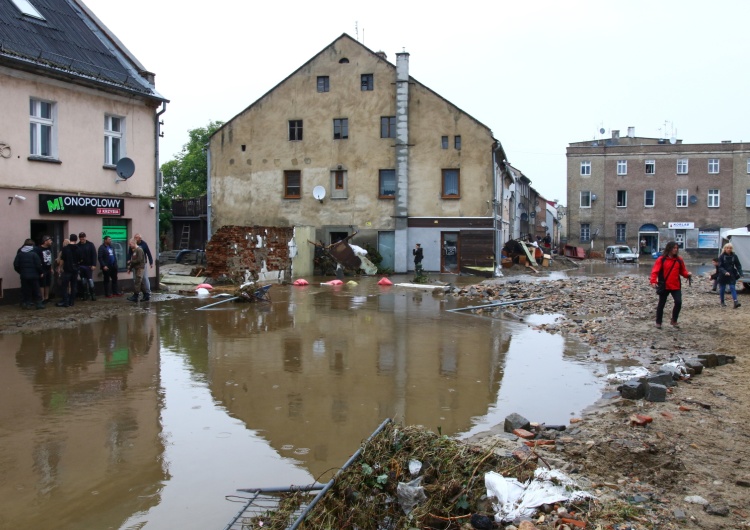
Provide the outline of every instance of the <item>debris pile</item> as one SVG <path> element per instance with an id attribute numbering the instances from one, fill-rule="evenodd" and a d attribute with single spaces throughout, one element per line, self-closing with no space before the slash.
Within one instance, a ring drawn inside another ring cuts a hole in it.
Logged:
<path id="1" fill-rule="evenodd" d="M 485 474 L 492 471 L 524 482 L 531 479 L 537 466 L 533 458 L 518 459 L 510 455 L 500 455 L 491 447 L 483 449 L 418 427 L 390 424 L 375 437 L 364 444 L 360 458 L 339 475 L 333 487 L 307 515 L 300 529 L 365 528 L 471 528 L 472 520 L 491 525 L 495 515 L 491 499 L 486 496 Z M 286 528 L 288 514 L 310 499 L 307 493 L 290 493 L 275 511 L 250 522 L 249 528 L 278 529 Z"/>

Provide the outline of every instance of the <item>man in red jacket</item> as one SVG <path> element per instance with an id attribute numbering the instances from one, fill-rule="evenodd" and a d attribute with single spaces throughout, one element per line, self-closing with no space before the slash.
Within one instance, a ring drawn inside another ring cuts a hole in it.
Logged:
<path id="1" fill-rule="evenodd" d="M 656 327 L 661 329 L 664 310 L 668 295 L 672 295 L 674 305 L 670 324 L 679 329 L 678 319 L 682 304 L 681 281 L 680 277 L 690 278 L 692 274 L 687 270 L 683 260 L 678 256 L 679 248 L 677 242 L 671 241 L 666 246 L 662 256 L 657 258 L 651 272 L 650 282 L 653 287 L 657 289 L 659 280 L 663 279 L 665 289 L 657 291 L 659 298 L 656 314 Z"/>

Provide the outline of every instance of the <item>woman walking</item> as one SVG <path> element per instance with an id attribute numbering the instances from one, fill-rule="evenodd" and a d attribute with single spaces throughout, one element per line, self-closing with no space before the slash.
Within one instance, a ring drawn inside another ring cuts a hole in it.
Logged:
<path id="1" fill-rule="evenodd" d="M 688 272 L 682 258 L 678 256 L 679 246 L 675 241 L 668 242 L 662 255 L 656 261 L 651 272 L 650 283 L 657 291 L 659 298 L 656 314 L 656 327 L 661 329 L 664 310 L 668 295 L 672 296 L 674 303 L 670 324 L 679 329 L 678 319 L 682 304 L 681 281 L 680 277 L 690 278 L 693 274 Z M 659 287 L 660 282 L 663 288 Z"/>
<path id="2" fill-rule="evenodd" d="M 727 307 L 724 300 L 725 294 L 725 286 L 728 287 L 733 299 L 735 309 L 739 308 L 741 305 L 737 298 L 736 285 L 737 280 L 743 275 L 741 264 L 738 257 L 733 251 L 733 244 L 730 242 L 725 244 L 719 257 L 717 276 L 720 288 L 720 302 L 722 307 Z"/>

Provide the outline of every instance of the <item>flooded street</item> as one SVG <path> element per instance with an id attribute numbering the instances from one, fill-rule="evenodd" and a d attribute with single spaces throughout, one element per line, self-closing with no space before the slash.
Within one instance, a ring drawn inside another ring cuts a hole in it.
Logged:
<path id="1" fill-rule="evenodd" d="M 602 395 L 603 375 L 615 369 L 588 359 L 588 348 L 570 339 L 537 331 L 528 325 L 446 310 L 459 307 L 453 296 L 377 285 L 377 278 L 365 278 L 359 285 L 290 287 L 273 285 L 270 303 L 224 304 L 200 312 L 195 309 L 217 300 L 189 298 L 166 301 L 73 330 L 56 329 L 35 335 L 0 335 L 0 394 L 3 404 L 0 416 L 0 528 L 110 528 L 115 529 L 224 528 L 241 506 L 226 499 L 239 488 L 281 486 L 328 480 L 385 417 L 452 435 L 466 436 L 487 430 L 515 411 L 534 421 L 563 425 Z M 530 324 L 549 322 L 550 316 L 531 318 Z"/>

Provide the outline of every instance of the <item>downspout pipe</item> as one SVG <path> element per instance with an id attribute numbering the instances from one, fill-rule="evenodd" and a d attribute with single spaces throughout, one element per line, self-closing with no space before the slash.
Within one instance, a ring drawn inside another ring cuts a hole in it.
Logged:
<path id="1" fill-rule="evenodd" d="M 156 251 L 156 265 L 155 290 L 159 290 L 160 267 L 159 263 L 160 243 L 160 194 L 162 182 L 162 176 L 160 168 L 160 157 L 159 140 L 161 136 L 160 127 L 162 123 L 160 119 L 161 115 L 166 112 L 167 102 L 162 100 L 162 108 L 155 115 L 155 206 L 156 215 L 155 217 L 156 239 L 154 243 Z"/>
<path id="2" fill-rule="evenodd" d="M 211 158 L 210 143 L 205 146 L 207 157 L 207 225 L 207 243 L 211 240 L 212 234 L 212 213 L 211 168 Z M 205 247 L 203 250 L 205 251 Z"/>

